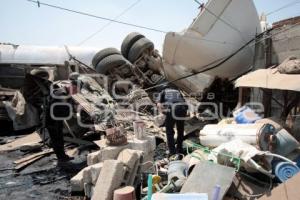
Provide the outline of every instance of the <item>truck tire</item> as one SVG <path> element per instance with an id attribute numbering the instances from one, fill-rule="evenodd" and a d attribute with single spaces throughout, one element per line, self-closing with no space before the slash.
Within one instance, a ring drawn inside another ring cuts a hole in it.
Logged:
<path id="1" fill-rule="evenodd" d="M 95 54 L 92 60 L 92 64 L 94 67 L 95 68 L 99 62 L 100 61 L 104 59 L 106 57 L 111 55 L 115 55 L 115 54 L 119 55 L 121 54 L 119 50 L 115 48 L 106 48 L 102 50 Z"/>
<path id="2" fill-rule="evenodd" d="M 142 38 L 145 38 L 145 36 L 137 32 L 133 32 L 129 34 L 128 34 L 123 41 L 121 47 L 121 51 L 122 55 L 126 58 L 128 58 L 128 55 L 131 48 L 133 44 L 137 41 Z"/>
<path id="3" fill-rule="evenodd" d="M 146 51 L 148 50 L 152 51 L 154 49 L 154 45 L 149 39 L 145 38 L 142 38 L 140 39 L 134 43 L 129 52 L 128 56 L 128 60 L 133 63 Z"/>
<path id="4" fill-rule="evenodd" d="M 96 71 L 99 73 L 103 74 L 107 74 L 110 69 L 118 67 L 123 65 L 127 63 L 127 62 L 123 56 L 118 54 L 113 54 L 115 55 L 111 55 L 104 58 L 100 61 L 99 62 L 96 67 Z"/>

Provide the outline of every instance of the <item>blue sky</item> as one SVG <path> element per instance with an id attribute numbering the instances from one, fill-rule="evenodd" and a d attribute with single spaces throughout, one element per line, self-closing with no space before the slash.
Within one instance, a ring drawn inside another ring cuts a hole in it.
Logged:
<path id="1" fill-rule="evenodd" d="M 0 25 L 1 29 L 0 34 L 0 42 L 9 42 L 17 44 L 52 45 L 77 45 L 90 35 L 98 30 L 107 23 L 106 21 L 66 12 L 42 6 L 39 9 L 36 4 L 31 3 L 25 0 L 0 0 Z M 117 20 L 119 20 L 167 31 L 180 31 L 189 25 L 198 12 L 198 5 L 192 0 L 142 0 L 137 4 Z M 110 18 L 116 17 L 137 0 L 39 0 L 42 2 L 53 4 L 72 9 Z M 112 46 L 119 48 L 123 39 L 129 32 L 136 31 L 141 32 L 153 41 L 159 50 L 164 40 L 164 34 L 146 30 L 113 23 L 108 26 L 94 37 L 81 45 L 86 46 L 96 47 L 100 49 Z M 254 0 L 259 14 L 263 12 L 267 13 L 296 0 Z M 269 23 L 283 19 L 300 15 L 300 3 L 295 5 L 268 17 Z"/>

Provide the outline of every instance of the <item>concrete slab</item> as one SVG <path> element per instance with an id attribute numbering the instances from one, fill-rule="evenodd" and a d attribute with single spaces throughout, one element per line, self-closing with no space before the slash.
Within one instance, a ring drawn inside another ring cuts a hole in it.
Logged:
<path id="1" fill-rule="evenodd" d="M 102 147 L 102 149 L 98 151 L 88 154 L 87 159 L 87 164 L 89 165 L 93 165 L 104 161 L 105 160 L 113 159 L 117 159 L 118 154 L 124 149 L 129 148 L 131 147 L 129 145 L 117 146 L 108 146 L 105 144 L 105 140 L 100 140 L 102 141 L 98 141 L 98 145 L 100 143 Z"/>
<path id="2" fill-rule="evenodd" d="M 156 140 L 155 136 L 154 136 L 149 135 L 145 136 L 146 140 L 148 140 L 150 144 L 150 151 L 154 151 L 156 148 Z"/>
<path id="3" fill-rule="evenodd" d="M 101 163 L 96 163 L 98 164 L 91 165 L 85 168 L 84 167 L 83 174 L 83 182 L 86 183 L 90 183 L 95 185 L 97 181 L 99 175 L 102 167 L 103 165 L 102 161 Z"/>
<path id="4" fill-rule="evenodd" d="M 154 151 L 149 152 L 147 153 L 148 154 L 144 153 L 142 163 L 144 164 L 141 167 L 141 172 L 149 171 L 150 168 L 152 168 L 152 170 L 155 170 L 151 167 L 153 167 L 154 157 Z"/>
<path id="5" fill-rule="evenodd" d="M 84 186 L 83 177 L 84 169 L 82 170 L 70 180 L 71 186 L 71 190 L 74 192 L 80 192 L 84 190 Z"/>
<path id="6" fill-rule="evenodd" d="M 91 165 L 101 162 L 98 160 L 98 153 L 99 155 L 100 151 L 95 151 L 97 152 L 93 152 L 87 155 L 87 164 L 88 166 Z"/>
<path id="7" fill-rule="evenodd" d="M 138 150 L 145 152 L 146 154 L 151 151 L 151 143 L 147 140 L 140 140 L 135 138 L 131 138 L 133 139 L 128 140 L 129 146 L 130 144 L 131 149 Z"/>
<path id="8" fill-rule="evenodd" d="M 97 181 L 98 178 L 103 166 L 103 162 L 96 164 L 91 166 L 90 174 L 93 186 L 94 185 L 95 185 Z"/>
<path id="9" fill-rule="evenodd" d="M 129 148 L 129 145 L 124 145 L 122 146 L 107 146 L 101 150 L 100 149 L 100 154 L 98 154 L 98 160 L 101 162 L 106 161 L 104 160 L 117 159 L 117 157 L 121 151 L 127 148 Z"/>
<path id="10" fill-rule="evenodd" d="M 90 183 L 84 183 L 84 192 L 86 197 L 91 198 L 93 193 L 93 185 Z"/>
<path id="11" fill-rule="evenodd" d="M 124 184 L 127 185 L 128 185 L 130 181 L 130 177 L 136 175 L 136 171 L 134 171 L 134 168 L 136 163 L 139 159 L 139 155 L 136 150 L 126 149 L 119 153 L 117 160 L 121 161 L 123 162 L 125 167 L 126 167 L 126 172 L 124 178 Z"/>
<path id="12" fill-rule="evenodd" d="M 94 200 L 112 200 L 113 198 L 113 194 L 114 190 L 118 189 L 120 186 L 123 180 L 124 172 L 124 165 L 121 161 L 115 160 L 108 160 L 104 161 L 103 166 L 95 186 L 95 191 L 91 199 Z"/>
<path id="13" fill-rule="evenodd" d="M 232 183 L 233 179 L 235 175 L 235 168 L 228 167 L 221 165 L 216 164 L 206 161 L 201 161 L 200 163 L 196 165 L 192 172 L 183 186 L 180 192 L 181 193 L 207 193 L 209 197 L 209 199 L 212 199 L 212 195 L 213 193 L 214 187 L 218 185 L 221 187 L 219 198 L 222 199 L 228 190 Z"/>

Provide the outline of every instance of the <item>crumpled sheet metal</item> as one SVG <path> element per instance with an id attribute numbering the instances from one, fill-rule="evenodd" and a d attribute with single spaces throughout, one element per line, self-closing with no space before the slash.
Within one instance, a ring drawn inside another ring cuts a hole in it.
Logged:
<path id="1" fill-rule="evenodd" d="M 17 90 L 14 97 L 11 102 L 5 101 L 2 103 L 4 104 L 7 111 L 9 117 L 13 122 L 14 131 L 15 130 L 20 130 L 28 128 L 30 128 L 39 124 L 39 118 L 38 111 L 31 105 L 26 103 L 26 102 L 22 94 L 18 91 Z"/>

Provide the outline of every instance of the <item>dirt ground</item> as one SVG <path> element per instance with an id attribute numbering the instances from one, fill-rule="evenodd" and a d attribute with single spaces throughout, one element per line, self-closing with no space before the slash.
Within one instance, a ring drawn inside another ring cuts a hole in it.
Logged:
<path id="1" fill-rule="evenodd" d="M 73 194 L 76 196 L 71 196 L 71 188 L 69 180 L 81 170 L 86 164 L 86 155 L 81 155 L 75 158 L 74 163 L 76 164 L 70 166 L 58 167 L 56 158 L 54 154 L 43 158 L 19 171 L 14 171 L 14 161 L 23 157 L 24 153 L 18 150 L 0 154 L 0 200 L 19 200 L 38 199 L 43 200 L 66 199 L 83 199 Z M 8 137 L 0 137 L 3 139 L 8 139 Z"/>

